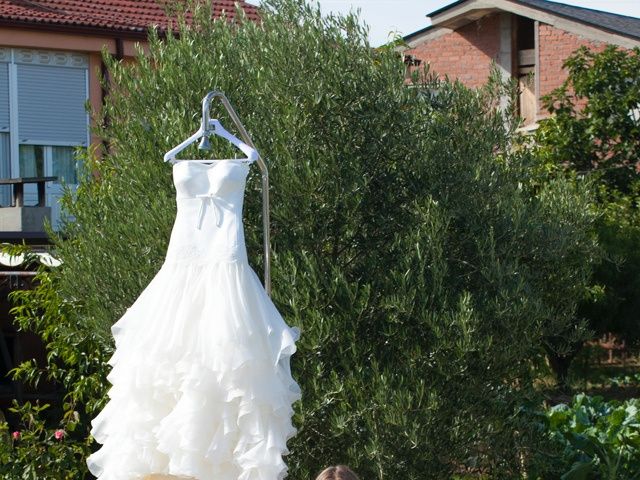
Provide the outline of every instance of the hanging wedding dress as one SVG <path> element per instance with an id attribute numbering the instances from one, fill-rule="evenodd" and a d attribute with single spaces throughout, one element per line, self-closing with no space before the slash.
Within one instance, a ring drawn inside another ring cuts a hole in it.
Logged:
<path id="1" fill-rule="evenodd" d="M 165 260 L 157 274 L 125 313 L 112 327 L 116 348 L 108 363 L 112 368 L 107 378 L 112 385 L 108 392 L 109 400 L 105 407 L 92 421 L 91 434 L 102 447 L 86 459 L 89 470 L 100 480 L 133 480 L 155 473 L 205 480 L 279 480 L 286 476 L 287 468 L 281 456 L 288 454 L 286 442 L 296 431 L 292 424 L 292 404 L 301 397 L 299 386 L 292 377 L 289 364 L 290 357 L 296 350 L 300 330 L 285 323 L 247 260 L 242 217 L 243 198 L 250 165 L 247 161 L 219 160 L 209 164 L 178 160 L 173 167 L 173 178 L 176 190 L 177 212 Z"/>

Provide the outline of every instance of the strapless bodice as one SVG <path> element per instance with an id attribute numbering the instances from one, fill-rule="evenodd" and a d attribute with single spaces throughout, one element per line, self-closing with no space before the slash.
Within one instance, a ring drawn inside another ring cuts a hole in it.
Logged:
<path id="1" fill-rule="evenodd" d="M 194 262 L 227 261 L 247 260 L 242 214 L 245 186 L 250 164 L 242 161 L 222 160 L 214 161 L 211 165 L 185 160 L 175 162 L 173 169 L 173 179 L 176 191 L 177 214 L 172 231 L 165 262 Z"/>

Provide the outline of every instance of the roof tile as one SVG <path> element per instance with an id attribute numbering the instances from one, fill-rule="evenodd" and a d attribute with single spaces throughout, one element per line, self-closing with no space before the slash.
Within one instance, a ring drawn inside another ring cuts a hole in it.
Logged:
<path id="1" fill-rule="evenodd" d="M 510 0 L 524 5 L 543 10 L 574 20 L 617 33 L 631 37 L 640 38 L 640 19 L 638 18 L 582 7 L 544 0 Z"/>
<path id="2" fill-rule="evenodd" d="M 18 25 L 28 24 L 46 26 L 56 25 L 61 26 L 93 28 L 136 33 L 145 33 L 150 25 L 157 25 L 160 30 L 165 30 L 171 25 L 175 30 L 175 21 L 166 16 L 162 0 L 0 0 L 0 19 L 5 24 L 14 22 Z M 241 0 L 212 0 L 214 9 L 214 16 L 220 16 L 224 10 L 232 19 L 235 15 L 235 2 L 241 6 L 250 20 L 258 20 L 258 7 Z M 192 19 L 189 12 L 186 17 L 188 22 Z"/>

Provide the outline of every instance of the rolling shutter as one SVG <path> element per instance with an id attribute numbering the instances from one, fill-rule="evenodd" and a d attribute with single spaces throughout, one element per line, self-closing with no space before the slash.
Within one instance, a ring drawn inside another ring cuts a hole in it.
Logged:
<path id="1" fill-rule="evenodd" d="M 86 86 L 86 69 L 44 65 L 31 65 L 17 64 L 18 88 L 18 117 L 20 142 L 36 142 L 45 144 L 49 142 L 71 142 L 75 144 L 87 145 L 87 136 L 88 130 L 87 115 L 84 106 L 87 97 Z"/>
<path id="2" fill-rule="evenodd" d="M 10 144 L 9 131 L 10 127 L 9 94 L 9 64 L 6 62 L 0 62 L 0 178 L 6 178 L 10 177 Z M 11 199 L 11 186 L 0 186 L 0 206 L 9 206 Z"/>
<path id="3" fill-rule="evenodd" d="M 0 131 L 8 131 L 10 123 L 9 110 L 9 67 L 8 63 L 2 62 L 0 65 Z"/>

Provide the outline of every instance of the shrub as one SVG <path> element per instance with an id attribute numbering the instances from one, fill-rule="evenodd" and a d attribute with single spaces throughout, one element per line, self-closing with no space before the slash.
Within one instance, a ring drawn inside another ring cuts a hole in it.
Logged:
<path id="1" fill-rule="evenodd" d="M 557 404 L 546 411 L 548 426 L 551 440 L 558 444 L 565 470 L 561 480 L 596 478 L 604 480 L 631 480 L 640 478 L 640 399 L 632 399 L 622 402 L 616 400 L 606 401 L 600 396 L 589 397 L 583 394 L 574 395 L 571 405 Z"/>
<path id="2" fill-rule="evenodd" d="M 86 437 L 86 431 L 76 435 L 75 430 L 79 423 L 79 417 L 76 411 L 63 418 L 58 428 L 48 426 L 43 414 L 50 406 L 26 402 L 19 406 L 14 399 L 14 406 L 9 409 L 24 421 L 16 430 L 10 431 L 7 422 L 0 422 L 0 470 L 4 479 L 11 480 L 76 480 L 84 478 L 85 470 L 83 460 L 90 451 L 90 441 Z"/>

